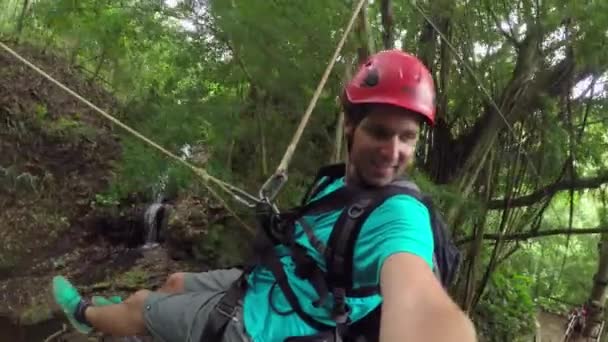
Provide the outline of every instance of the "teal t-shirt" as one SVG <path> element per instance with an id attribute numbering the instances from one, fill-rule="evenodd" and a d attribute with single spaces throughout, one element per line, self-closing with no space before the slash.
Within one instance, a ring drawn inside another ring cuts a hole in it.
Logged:
<path id="1" fill-rule="evenodd" d="M 424 205 L 413 197 L 405 195 L 398 195 L 390 198 L 372 212 L 363 225 L 355 247 L 353 279 L 356 287 L 378 285 L 381 268 L 385 260 L 393 254 L 403 252 L 414 254 L 425 260 L 432 268 L 433 240 L 428 211 Z M 318 332 L 299 318 L 290 305 L 275 281 L 271 271 L 258 266 L 248 278 L 249 287 L 244 300 L 244 323 L 247 334 L 256 342 L 283 342 L 287 337 L 309 335 Z M 309 282 L 296 276 L 294 261 L 283 247 L 276 247 L 291 286 L 298 298 L 303 310 L 322 323 L 333 325 L 330 315 L 332 301 L 328 299 L 326 307 L 315 308 L 311 302 L 319 297 Z M 318 215 L 303 217 L 314 230 L 315 236 L 326 245 L 333 227 L 341 211 L 338 210 Z M 351 320 L 356 321 L 362 318 L 377 307 L 382 301 L 380 294 L 362 298 L 347 298 L 347 303 L 351 309 Z M 298 243 L 306 248 L 308 252 L 318 263 L 322 269 L 326 269 L 324 259 L 310 243 L 306 235 L 300 226 L 296 226 L 295 238 Z M 325 188 L 317 197 L 321 197 L 344 186 L 344 178 L 340 178 Z"/>

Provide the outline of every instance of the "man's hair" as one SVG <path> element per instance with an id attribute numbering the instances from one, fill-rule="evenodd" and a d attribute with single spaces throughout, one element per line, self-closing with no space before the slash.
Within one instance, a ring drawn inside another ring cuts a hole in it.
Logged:
<path id="1" fill-rule="evenodd" d="M 354 104 L 347 101 L 343 101 L 343 108 L 345 119 L 345 123 L 349 124 L 356 128 L 369 112 L 370 108 L 370 104 Z M 347 153 L 350 153 L 353 138 L 352 135 L 345 135 L 346 141 Z"/>

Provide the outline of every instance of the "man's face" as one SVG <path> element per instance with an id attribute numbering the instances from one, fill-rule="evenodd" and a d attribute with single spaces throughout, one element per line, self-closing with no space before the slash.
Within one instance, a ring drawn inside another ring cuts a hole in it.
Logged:
<path id="1" fill-rule="evenodd" d="M 352 143 L 349 155 L 349 163 L 347 173 L 347 181 L 353 184 L 376 186 L 382 186 L 386 185 L 402 174 L 413 161 L 420 128 L 420 124 L 416 115 L 398 107 L 386 105 L 370 105 L 368 115 L 357 125 L 347 121 L 345 125 L 346 135 L 352 139 Z"/>

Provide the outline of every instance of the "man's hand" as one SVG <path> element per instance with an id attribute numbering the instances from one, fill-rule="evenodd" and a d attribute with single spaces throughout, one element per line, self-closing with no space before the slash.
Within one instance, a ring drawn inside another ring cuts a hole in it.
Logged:
<path id="1" fill-rule="evenodd" d="M 476 342 L 475 330 L 471 321 L 451 299 L 422 258 L 408 253 L 399 253 L 389 257 L 382 266 L 380 283 L 383 300 L 381 320 L 380 342 L 445 342 L 449 341 L 462 342 Z"/>

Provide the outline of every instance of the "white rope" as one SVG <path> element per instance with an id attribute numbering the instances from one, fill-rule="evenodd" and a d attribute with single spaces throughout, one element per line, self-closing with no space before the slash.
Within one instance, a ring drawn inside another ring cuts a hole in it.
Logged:
<path id="1" fill-rule="evenodd" d="M 261 189 L 259 194 L 263 197 L 274 198 L 287 178 L 287 169 L 300 139 L 313 111 L 338 57 L 342 49 L 358 15 L 367 0 L 360 0 L 355 8 L 342 36 L 328 65 L 320 81 L 293 137 L 280 163 L 275 172 L 266 182 Z"/>
<path id="2" fill-rule="evenodd" d="M 210 193 L 248 230 L 252 231 L 254 230 L 242 221 L 233 209 L 231 209 L 228 205 L 215 190 L 211 187 L 210 183 L 214 183 L 227 193 L 234 194 L 228 187 L 236 188 L 212 176 L 203 169 L 193 165 L 169 151 L 122 122 L 98 107 L 45 72 L 0 41 L 0 46 L 14 57 L 53 83 L 57 86 L 82 102 L 99 114 L 151 146 L 155 148 L 164 154 L 190 169 L 203 180 L 204 184 Z M 242 199 L 242 195 L 236 198 Z"/>

